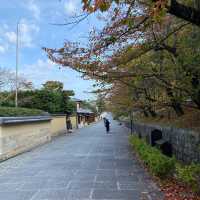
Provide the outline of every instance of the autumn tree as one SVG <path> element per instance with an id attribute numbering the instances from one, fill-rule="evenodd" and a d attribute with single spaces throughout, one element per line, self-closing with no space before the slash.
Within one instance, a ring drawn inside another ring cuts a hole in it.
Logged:
<path id="1" fill-rule="evenodd" d="M 14 72 L 6 68 L 0 67 L 0 105 L 6 101 L 9 101 L 12 97 L 13 99 L 15 95 L 16 85 L 16 76 Z M 25 78 L 25 77 L 21 75 L 18 77 L 18 81 L 17 88 L 18 86 L 18 91 L 22 91 L 31 90 L 33 89 L 33 83 Z"/>
<path id="2" fill-rule="evenodd" d="M 105 26 L 101 31 L 95 31 L 91 32 L 88 46 L 82 46 L 79 44 L 67 41 L 61 49 L 54 49 L 44 48 L 51 60 L 64 66 L 69 67 L 81 73 L 85 77 L 97 80 L 103 85 L 110 85 L 110 92 L 106 95 L 110 96 L 110 101 L 114 102 L 114 98 L 117 99 L 116 95 L 112 92 L 118 93 L 119 98 L 128 97 L 131 107 L 135 106 L 143 110 L 146 115 L 157 116 L 156 110 L 163 107 L 172 107 L 178 116 L 184 115 L 183 106 L 189 106 L 184 104 L 188 100 L 192 100 L 195 108 L 199 109 L 200 96 L 199 69 L 200 64 L 198 59 L 199 49 L 199 29 L 188 22 L 199 25 L 198 18 L 194 18 L 199 11 L 197 1 L 191 4 L 186 1 L 168 1 L 164 0 L 152 1 L 113 1 L 95 0 L 93 1 L 83 0 L 83 10 L 88 14 L 98 11 L 105 12 L 109 11 L 106 17 L 108 21 Z M 130 104 L 124 99 L 122 108 Z M 185 11 L 176 13 L 177 9 Z M 122 92 L 127 91 L 125 96 Z M 173 16 L 176 15 L 179 19 Z M 174 14 L 170 15 L 166 13 Z"/>

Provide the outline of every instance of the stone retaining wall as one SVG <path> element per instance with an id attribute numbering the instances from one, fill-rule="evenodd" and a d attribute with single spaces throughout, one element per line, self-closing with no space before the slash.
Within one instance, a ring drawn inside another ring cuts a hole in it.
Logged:
<path id="1" fill-rule="evenodd" d="M 191 130 L 175 128 L 173 127 L 162 127 L 158 125 L 152 125 L 140 123 L 134 123 L 133 125 L 133 129 L 135 133 L 136 133 L 143 138 L 145 138 L 150 144 L 151 142 L 151 135 L 152 131 L 156 130 L 160 130 L 162 132 L 162 136 L 164 140 L 168 141 L 172 146 L 173 155 L 179 160 L 184 162 L 185 163 L 197 162 L 198 164 L 200 161 L 200 133 Z"/>
<path id="2" fill-rule="evenodd" d="M 0 160 L 4 160 L 8 158 L 12 157 L 18 154 L 26 151 L 29 150 L 34 147 L 49 141 L 51 140 L 51 117 L 49 116 L 39 116 L 35 117 L 0 117 Z"/>

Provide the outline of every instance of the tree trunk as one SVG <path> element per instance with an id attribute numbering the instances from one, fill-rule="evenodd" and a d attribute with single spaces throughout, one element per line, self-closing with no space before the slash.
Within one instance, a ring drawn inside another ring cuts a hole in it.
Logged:
<path id="1" fill-rule="evenodd" d="M 153 110 L 151 105 L 148 105 L 147 108 L 148 113 L 152 116 L 150 117 L 154 117 L 153 118 L 157 117 L 157 113 Z"/>
<path id="2" fill-rule="evenodd" d="M 177 115 L 177 116 L 181 116 L 184 115 L 184 112 L 182 108 L 181 103 L 177 101 L 177 100 L 174 96 L 173 92 L 171 88 L 166 88 L 166 90 L 167 94 L 170 99 L 171 103 L 171 107 L 173 108 Z"/>
<path id="3" fill-rule="evenodd" d="M 168 12 L 173 15 L 174 15 L 179 18 L 183 19 L 194 24 L 198 26 L 200 26 L 200 13 L 199 4 L 199 0 L 195 0 L 195 7 L 190 7 L 177 2 L 177 0 L 171 0 L 171 5 L 168 6 Z"/>
<path id="4" fill-rule="evenodd" d="M 192 86 L 195 91 L 195 93 L 191 96 L 192 100 L 197 106 L 200 110 L 200 88 L 199 90 L 200 84 L 199 77 L 196 73 L 194 76 L 193 74 L 192 82 Z"/>
<path id="5" fill-rule="evenodd" d="M 178 117 L 182 116 L 183 114 L 184 116 L 184 112 L 180 103 L 176 102 L 173 102 L 172 105 L 172 107 L 175 111 Z"/>
<path id="6" fill-rule="evenodd" d="M 194 0 L 194 8 L 198 10 L 200 10 L 200 1 L 198 0 Z"/>
<path id="7" fill-rule="evenodd" d="M 145 117 L 149 117 L 149 115 L 147 111 L 145 110 L 143 110 L 143 113 Z"/>

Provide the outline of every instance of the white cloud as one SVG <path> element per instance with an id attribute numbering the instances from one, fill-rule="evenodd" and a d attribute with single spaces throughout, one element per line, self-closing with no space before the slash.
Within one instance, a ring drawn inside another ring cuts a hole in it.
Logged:
<path id="1" fill-rule="evenodd" d="M 19 27 L 20 27 L 19 29 L 20 41 L 21 45 L 25 47 L 32 47 L 34 46 L 34 42 L 33 41 L 35 36 L 36 36 L 40 29 L 36 24 L 32 24 L 27 21 L 28 20 L 22 19 L 24 20 L 21 20 Z"/>
<path id="2" fill-rule="evenodd" d="M 5 38 L 11 43 L 16 43 L 16 39 L 17 37 L 15 32 L 11 31 L 10 32 L 6 32 L 5 34 Z"/>
<path id="3" fill-rule="evenodd" d="M 65 10 L 68 15 L 74 15 L 76 12 L 78 8 L 77 1 L 73 0 L 67 0 L 64 5 Z"/>
<path id="4" fill-rule="evenodd" d="M 5 23 L 2 24 L 3 29 L 8 29 L 10 27 Z"/>
<path id="5" fill-rule="evenodd" d="M 31 64 L 32 70 L 34 67 L 34 71 L 36 66 L 37 66 L 37 68 L 40 72 L 43 71 L 49 71 L 49 69 L 51 69 L 57 65 L 48 59 L 46 60 L 38 59 L 36 63 L 32 65 Z"/>
<path id="6" fill-rule="evenodd" d="M 86 94 L 83 92 L 88 90 L 92 90 L 92 86 L 95 82 L 88 80 L 82 80 L 79 73 L 67 68 L 61 67 L 59 70 L 59 66 L 48 59 L 38 59 L 35 63 L 31 64 L 27 64 L 21 67 L 19 70 L 24 77 L 26 77 L 27 80 L 32 81 L 36 88 L 40 88 L 43 83 L 50 80 L 60 81 L 64 83 L 64 88 L 70 90 L 74 90 L 75 92 L 78 96 L 76 97 L 81 98 L 88 99 L 90 95 L 88 93 Z"/>
<path id="7" fill-rule="evenodd" d="M 6 52 L 6 47 L 2 45 L 0 45 L 0 53 L 2 53 L 2 54 Z"/>
<path id="8" fill-rule="evenodd" d="M 8 34 L 7 37 L 10 37 L 8 38 L 4 38 L 6 37 L 7 29 L 8 29 L 8 25 L 4 23 L 3 23 L 1 27 L 0 28 L 0 54 L 1 54 L 5 53 L 8 49 L 8 41 L 7 41 L 8 39 L 13 40 L 15 39 L 13 38 L 12 37 L 12 36 Z"/>
<path id="9" fill-rule="evenodd" d="M 33 17 L 37 20 L 41 19 L 40 18 L 40 9 L 36 3 L 35 4 L 34 0 L 30 0 L 27 5 L 28 10 L 32 12 Z"/>
<path id="10" fill-rule="evenodd" d="M 34 40 L 40 30 L 39 26 L 36 26 L 38 25 L 32 23 L 25 19 L 22 19 L 19 23 L 19 40 L 20 46 L 25 47 L 34 47 Z M 16 44 L 16 40 L 17 36 L 16 31 L 15 33 L 12 29 L 11 31 L 11 27 L 6 26 L 2 26 L 0 30 L 0 35 L 1 39 L 0 41 L 1 43 L 5 43 L 7 46 L 12 44 Z M 13 27 L 12 28 L 13 30 Z"/>
<path id="11" fill-rule="evenodd" d="M 27 64 L 23 66 L 19 70 L 23 76 L 27 78 L 27 80 L 29 80 L 33 82 L 36 87 L 41 87 L 41 85 L 47 81 L 52 80 L 64 82 L 67 80 L 67 75 L 64 71 L 66 70 L 64 69 L 59 69 L 58 65 L 54 63 L 48 59 L 38 59 L 35 63 L 31 64 Z"/>
<path id="12" fill-rule="evenodd" d="M 23 73 L 30 79 L 34 81 L 38 81 L 42 79 L 47 80 L 51 77 L 51 79 L 55 76 L 55 72 L 56 68 L 57 65 L 52 62 L 48 59 L 45 60 L 39 59 L 35 63 L 27 65 L 25 65 L 23 69 Z M 43 82 L 45 82 L 44 80 Z"/>

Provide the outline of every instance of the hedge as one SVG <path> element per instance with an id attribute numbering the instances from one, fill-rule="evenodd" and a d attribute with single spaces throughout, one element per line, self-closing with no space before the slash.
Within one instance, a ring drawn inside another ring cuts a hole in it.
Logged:
<path id="1" fill-rule="evenodd" d="M 174 158 L 170 158 L 164 155 L 157 149 L 149 145 L 142 139 L 140 139 L 136 136 L 130 136 L 129 139 L 129 141 L 133 148 L 135 149 L 139 156 L 141 158 L 148 168 L 153 174 L 162 178 L 170 175 L 174 172 L 175 166 L 175 160 Z"/>
<path id="2" fill-rule="evenodd" d="M 14 107 L 0 107 L 0 117 L 11 117 L 26 116 L 34 116 L 41 115 L 45 115 L 48 114 L 43 111 L 38 109 L 19 108 L 21 107 L 16 108 Z"/>

